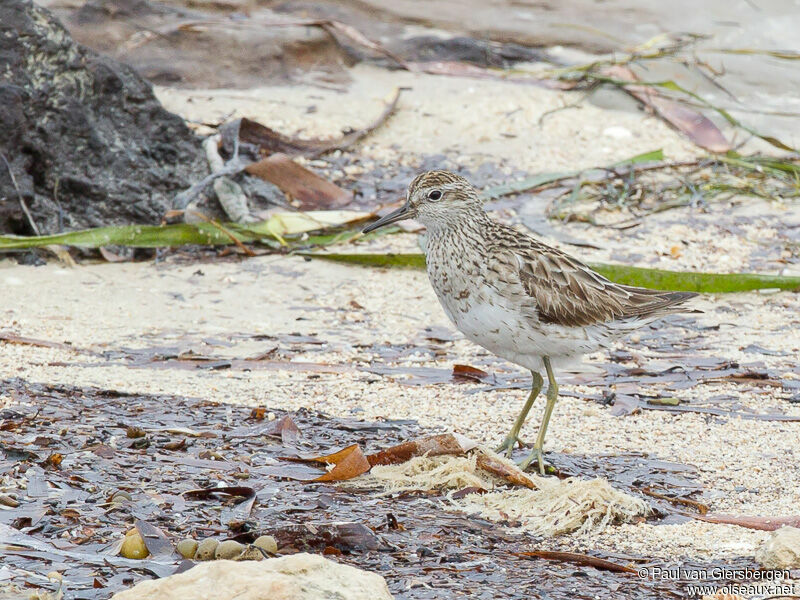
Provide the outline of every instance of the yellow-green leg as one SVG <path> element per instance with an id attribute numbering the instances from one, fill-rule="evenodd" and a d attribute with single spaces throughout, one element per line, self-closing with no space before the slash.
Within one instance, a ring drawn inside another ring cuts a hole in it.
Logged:
<path id="1" fill-rule="evenodd" d="M 543 379 L 540 374 L 532 371 L 531 373 L 533 378 L 531 390 L 527 400 L 515 422 L 510 432 L 506 437 L 502 444 L 497 448 L 496 452 L 501 453 L 505 452 L 508 457 L 511 457 L 513 448 L 519 440 L 519 433 L 536 398 L 540 392 L 543 385 Z"/>
<path id="2" fill-rule="evenodd" d="M 538 464 L 539 471 L 543 476 L 545 469 L 542 450 L 547 429 L 558 395 L 558 386 L 555 379 L 549 357 L 544 357 L 543 360 L 548 378 L 548 388 L 546 394 L 547 401 L 539 432 L 532 451 L 519 465 L 523 471 L 535 460 Z"/>

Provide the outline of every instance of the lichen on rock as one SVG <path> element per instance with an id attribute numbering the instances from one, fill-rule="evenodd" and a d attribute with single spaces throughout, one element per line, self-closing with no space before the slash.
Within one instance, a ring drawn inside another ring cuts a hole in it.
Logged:
<path id="1" fill-rule="evenodd" d="M 0 4 L 0 130 L 0 187 L 0 232 L 31 234 L 35 232 L 19 201 L 22 197 L 40 234 L 110 224 L 157 223 L 170 205 L 173 195 L 207 172 L 198 140 L 179 117 L 165 110 L 154 96 L 151 85 L 129 67 L 74 42 L 64 27 L 45 9 L 28 0 L 7 0 Z"/>

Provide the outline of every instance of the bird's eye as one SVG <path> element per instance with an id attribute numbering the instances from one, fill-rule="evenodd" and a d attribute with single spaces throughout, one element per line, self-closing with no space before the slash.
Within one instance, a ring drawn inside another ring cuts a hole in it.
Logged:
<path id="1" fill-rule="evenodd" d="M 442 196 L 442 192 L 439 190 L 432 190 L 428 195 L 429 199 L 434 201 L 439 200 Z"/>

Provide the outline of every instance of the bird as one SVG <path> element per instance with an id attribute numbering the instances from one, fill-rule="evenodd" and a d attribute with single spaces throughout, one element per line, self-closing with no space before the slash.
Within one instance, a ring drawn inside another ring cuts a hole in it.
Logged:
<path id="1" fill-rule="evenodd" d="M 532 378 L 531 391 L 509 433 L 497 449 L 510 457 L 517 443 L 524 445 L 519 436 L 528 414 L 544 385 L 543 372 L 547 378 L 546 404 L 533 450 L 518 464 L 524 471 L 535 461 L 541 474 L 545 473 L 543 450 L 546 431 L 558 397 L 558 386 L 554 371 L 580 359 L 582 355 L 607 346 L 614 339 L 669 314 L 690 310 L 683 304 L 698 294 L 693 292 L 661 291 L 615 283 L 568 254 L 541 241 L 532 235 L 495 220 L 486 213 L 479 193 L 464 177 L 445 170 L 432 170 L 417 175 L 409 185 L 404 205 L 365 227 L 364 233 L 407 219 L 415 219 L 427 229 L 426 267 L 430 282 L 445 313 L 466 338 L 498 356 L 530 371 Z"/>

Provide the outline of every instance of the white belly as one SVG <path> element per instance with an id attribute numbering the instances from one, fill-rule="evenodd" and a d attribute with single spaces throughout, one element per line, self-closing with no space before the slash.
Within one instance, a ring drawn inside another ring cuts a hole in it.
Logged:
<path id="1" fill-rule="evenodd" d="M 458 329 L 469 339 L 500 357 L 530 370 L 541 372 L 543 364 L 542 358 L 547 356 L 555 366 L 571 362 L 581 355 L 597 348 L 604 333 L 599 330 L 567 327 L 539 322 L 533 299 L 520 287 L 506 280 L 502 294 L 484 279 L 484 257 L 481 250 L 467 246 L 447 246 L 434 240 L 428 242 L 427 268 L 430 281 L 445 312 Z"/>
<path id="2" fill-rule="evenodd" d="M 531 370 L 542 371 L 542 357 L 548 356 L 556 366 L 571 362 L 584 353 L 594 350 L 597 346 L 583 330 L 533 322 L 517 309 L 507 304 L 504 299 L 485 290 L 466 298 L 436 292 L 448 317 L 467 338 L 502 358 Z"/>

